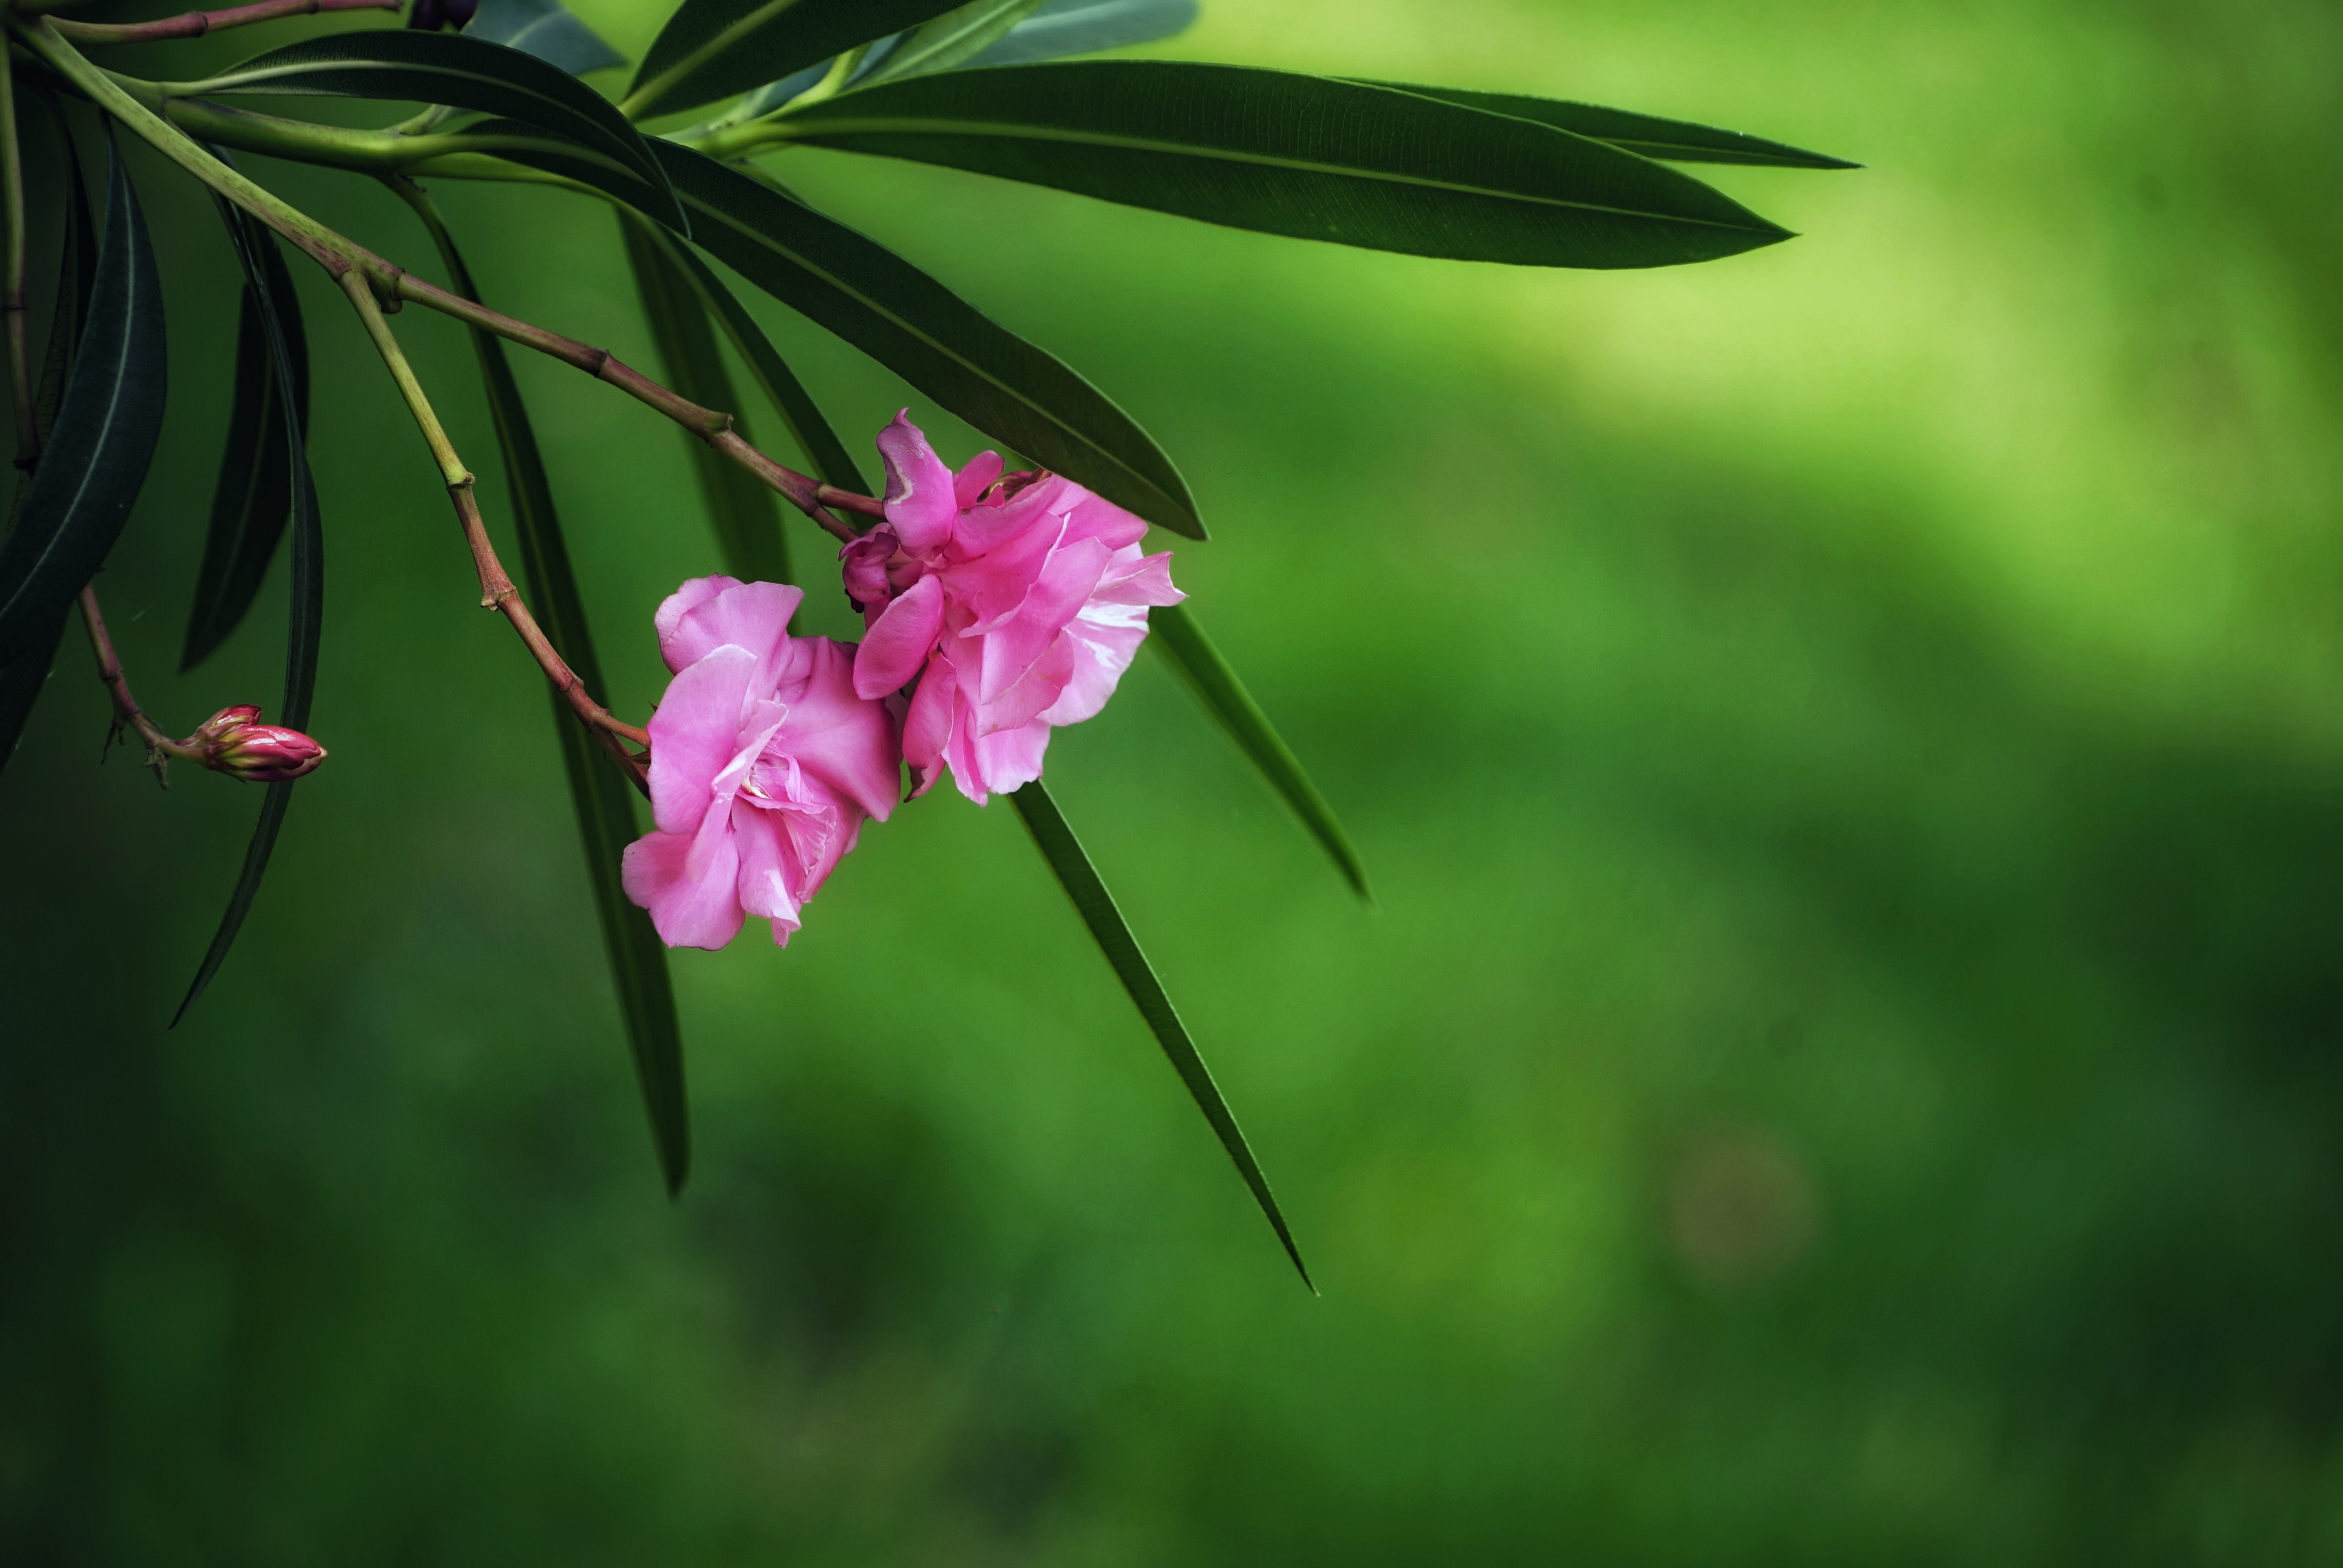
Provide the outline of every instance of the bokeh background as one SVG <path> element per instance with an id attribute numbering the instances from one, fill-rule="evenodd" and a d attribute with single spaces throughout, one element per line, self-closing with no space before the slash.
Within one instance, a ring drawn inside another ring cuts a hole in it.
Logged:
<path id="1" fill-rule="evenodd" d="M 1604 276 L 1442 264 L 1240 234 L 947 172 L 800 152 L 787 177 L 1099 380 L 1184 465 L 1217 537 L 1177 550 L 1176 575 L 1355 832 L 1380 896 L 1364 910 L 1151 657 L 1104 716 L 1056 739 L 1050 774 L 1245 1120 L 1325 1292 L 1305 1292 L 1010 813 L 940 792 L 865 838 L 791 945 L 678 954 L 699 1168 L 679 1204 L 659 1191 L 535 673 L 477 595 L 420 444 L 324 279 L 306 274 L 330 590 L 317 729 L 335 758 L 302 791 L 246 936 L 187 1025 L 163 1029 L 233 882 L 257 794 L 186 769 L 165 794 L 123 752 L 96 766 L 106 704 L 73 645 L 0 791 L 1 1556 L 12 1563 L 141 1564 L 2317 1563 L 2343 1562 L 2343 683 L 2341 16 L 2310 2 L 1210 0 L 1201 26 L 1154 54 L 1565 95 L 1732 126 L 1864 161 L 1860 174 L 1715 170 L 1715 181 L 1806 237 L 1710 266 Z M 226 415 L 233 264 L 196 189 L 134 154 L 170 276 L 173 423 L 104 589 L 143 699 L 171 726 L 277 691 L 283 581 L 211 665 L 173 676 Z M 556 366 L 523 365 L 621 711 L 657 695 L 652 607 L 716 559 L 678 437 L 644 409 Z M 439 190 L 492 299 L 650 363 L 609 216 L 552 193 Z M 760 313 L 858 441 L 906 400 L 956 460 L 974 438 L 769 301 Z M 458 328 L 414 310 L 396 321 L 500 515 L 492 440 Z M 294 200 L 429 275 L 428 246 L 393 198 L 359 179 L 261 165 Z M 661 19 L 643 0 L 587 0 L 588 20 L 636 53 Z M 123 63 L 144 75 L 262 46 L 242 35 Z"/>

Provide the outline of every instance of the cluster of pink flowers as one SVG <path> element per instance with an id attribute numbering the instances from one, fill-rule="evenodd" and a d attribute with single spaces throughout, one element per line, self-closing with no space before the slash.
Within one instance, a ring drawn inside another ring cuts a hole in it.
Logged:
<path id="1" fill-rule="evenodd" d="M 902 414 L 878 440 L 888 475 L 883 521 L 840 553 L 846 590 L 866 617 L 863 644 L 790 637 L 786 628 L 802 596 L 795 588 L 714 577 L 688 581 L 656 615 L 662 654 L 675 677 L 649 724 L 653 830 L 626 851 L 624 886 L 670 946 L 724 947 L 749 914 L 770 919 L 778 942 L 799 927 L 799 910 L 856 840 L 863 819 L 890 816 L 908 763 L 917 797 L 944 770 L 975 804 L 1040 777 L 1051 729 L 1091 718 L 1102 708 L 1147 634 L 1147 608 L 1179 603 L 1165 554 L 1141 555 L 1145 522 L 1055 474 L 1004 474 L 999 456 L 982 452 L 954 475 Z"/>

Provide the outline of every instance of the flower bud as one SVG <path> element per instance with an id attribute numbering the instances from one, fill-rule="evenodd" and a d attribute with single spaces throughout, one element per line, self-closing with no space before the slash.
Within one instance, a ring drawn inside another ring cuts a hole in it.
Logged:
<path id="1" fill-rule="evenodd" d="M 205 723 L 189 740 L 202 766 L 249 781 L 274 782 L 297 779 L 313 771 L 328 753 L 307 735 L 287 728 L 259 723 L 260 708 L 247 704 L 226 708 Z"/>

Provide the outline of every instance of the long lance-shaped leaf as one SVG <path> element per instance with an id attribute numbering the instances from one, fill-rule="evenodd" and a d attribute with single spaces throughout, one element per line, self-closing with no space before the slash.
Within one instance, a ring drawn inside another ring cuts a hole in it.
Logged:
<path id="1" fill-rule="evenodd" d="M 254 56 L 209 79 L 174 89 L 210 95 L 248 94 L 333 95 L 436 104 L 505 116 L 563 135 L 617 160 L 660 192 L 665 176 L 639 132 L 598 94 L 565 71 L 521 50 L 459 35 L 395 29 L 335 34 L 310 39 Z M 684 222 L 669 197 L 663 218 Z"/>
<path id="2" fill-rule="evenodd" d="M 1192 25 L 1200 12 L 1197 0 L 1043 0 L 1042 4 L 996 43 L 966 63 L 972 67 L 1006 65 L 1097 52 L 1172 36 Z"/>
<path id="3" fill-rule="evenodd" d="M 1149 612 L 1150 640 L 1201 702 L 1332 859 L 1340 873 L 1361 898 L 1373 901 L 1363 863 L 1335 815 L 1298 759 L 1234 671 L 1184 605 L 1156 608 Z"/>
<path id="4" fill-rule="evenodd" d="M 1823 170 L 1854 169 L 1863 166 L 1766 139 L 1707 126 L 1569 101 L 1526 95 L 1356 79 L 1366 85 L 1541 123 L 1613 145 L 1644 157 L 1676 162 L 1775 166 Z"/>
<path id="5" fill-rule="evenodd" d="M 464 35 L 522 50 L 576 75 L 625 65 L 627 60 L 558 0 L 481 0 L 478 12 L 464 29 Z"/>
<path id="6" fill-rule="evenodd" d="M 699 294 L 639 216 L 621 211 L 618 222 L 643 307 L 670 387 L 703 407 L 736 410 L 739 404 Z M 772 490 L 688 430 L 681 432 L 729 573 L 746 581 L 790 582 L 785 538 Z M 754 439 L 736 413 L 736 426 L 746 439 Z"/>
<path id="7" fill-rule="evenodd" d="M 864 79 L 873 83 L 947 70 L 968 62 L 1006 35 L 1035 9 L 1040 0 L 972 0 L 928 22 L 903 36 L 883 62 Z"/>
<path id="8" fill-rule="evenodd" d="M 846 446 L 759 324 L 722 280 L 688 246 L 664 233 L 647 229 L 677 266 L 687 275 L 708 311 L 720 327 L 784 422 L 799 449 L 821 480 L 837 487 L 866 495 L 874 494 Z"/>
<path id="9" fill-rule="evenodd" d="M 944 165 L 1247 229 L 1435 257 L 1591 268 L 1644 267 L 1711 260 L 1789 238 L 1787 232 L 1687 175 L 1570 131 L 1391 89 L 1275 71 L 1165 62 L 1100 61 L 950 72 L 854 91 L 789 115 L 778 123 L 803 143 Z"/>
<path id="10" fill-rule="evenodd" d="M 1299 1251 L 1260 1166 L 1211 1073 L 1092 862 L 1041 782 L 1036 779 L 1010 796 L 1050 867 L 1237 1169 L 1305 1283 L 1316 1293 Z"/>
<path id="11" fill-rule="evenodd" d="M 285 434 L 281 450 L 288 466 L 292 541 L 287 667 L 278 722 L 297 729 L 308 729 L 321 641 L 323 605 L 323 544 L 317 492 L 306 456 L 299 417 L 292 401 L 279 399 L 277 411 Z M 269 783 L 238 879 L 215 936 L 171 1023 L 174 1029 L 204 993 L 230 950 L 257 894 L 289 806 L 296 780 Z M 246 274 L 246 286 L 257 299 L 277 377 L 283 386 L 298 385 L 290 348 L 293 330 L 285 321 L 294 307 L 288 294 L 279 295 L 280 278 L 289 284 L 281 265 L 268 265 L 277 242 L 264 225 L 223 202 L 219 207 Z"/>
<path id="12" fill-rule="evenodd" d="M 109 131 L 108 191 L 104 240 L 99 248 L 88 318 L 53 429 L 15 527 L 0 544 L 0 662 L 12 661 L 48 636 L 65 607 L 103 565 L 139 493 L 162 425 L 167 375 L 162 297 L 151 246 L 126 170 Z"/>
<path id="13" fill-rule="evenodd" d="M 297 297 L 280 249 L 273 243 L 257 247 L 287 346 L 293 380 L 293 419 L 286 419 L 267 318 L 257 290 L 247 283 L 242 292 L 232 409 L 193 607 L 189 616 L 180 668 L 190 669 L 215 650 L 240 623 L 256 595 L 290 514 L 293 468 L 286 446 L 288 428 L 306 432 L 309 400 L 307 350 Z"/>
<path id="14" fill-rule="evenodd" d="M 652 143 L 694 219 L 692 239 L 749 281 L 875 359 L 968 424 L 1153 523 L 1195 539 L 1208 537 L 1183 481 L 1169 458 L 1128 415 L 1062 362 L 991 321 L 929 275 L 855 231 L 749 176 L 671 142 Z M 580 181 L 640 210 L 647 189 L 614 165 L 559 139 L 493 123 L 477 127 L 498 156 Z"/>
<path id="15" fill-rule="evenodd" d="M 42 94 L 61 138 L 60 171 L 65 186 L 65 208 L 55 302 L 41 375 L 35 392 L 35 427 L 37 439 L 45 447 L 53 430 L 89 310 L 95 284 L 98 241 L 71 131 L 54 97 Z M 21 651 L 0 661 L 0 769 L 9 762 L 55 662 L 68 617 L 67 609 L 59 606 L 45 627 L 35 627 Z M 37 450 L 25 453 L 6 526 L 11 532 L 23 509 L 40 457 Z"/>
<path id="16" fill-rule="evenodd" d="M 690 1145 L 682 1047 L 665 950 L 646 912 L 625 897 L 621 876 L 622 852 L 639 836 L 630 786 L 598 749 L 558 693 L 551 704 L 603 936 L 663 1176 L 671 1197 L 680 1191 L 689 1172 Z M 501 340 L 476 327 L 471 332 L 495 423 L 532 605 L 547 636 L 591 692 L 606 692 L 581 595 L 555 507 L 548 476 Z M 478 303 L 479 293 L 454 242 L 435 216 L 426 217 L 457 293 Z"/>
<path id="17" fill-rule="evenodd" d="M 954 0 L 683 0 L 649 48 L 620 108 L 633 119 L 683 111 L 762 86 L 857 45 L 915 26 L 954 8 Z"/>
<path id="18" fill-rule="evenodd" d="M 874 358 L 964 421 L 1149 520 L 1195 539 L 1208 537 L 1183 481 L 1167 457 L 1131 418 L 1063 362 L 999 326 L 930 276 L 861 235 L 753 176 L 670 142 L 652 143 L 695 220 L 690 238 L 759 287 Z M 578 181 L 640 212 L 649 190 L 616 165 L 560 138 L 498 121 L 474 127 L 495 156 Z"/>

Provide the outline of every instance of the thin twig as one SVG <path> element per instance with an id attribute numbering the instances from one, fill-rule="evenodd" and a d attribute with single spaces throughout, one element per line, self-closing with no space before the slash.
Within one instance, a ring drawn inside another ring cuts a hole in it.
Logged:
<path id="1" fill-rule="evenodd" d="M 17 118 L 13 70 L 0 61 L 0 201 L 5 201 L 5 221 L 6 226 L 5 285 L 0 285 L 0 315 L 5 315 L 11 390 L 20 462 L 28 465 L 38 457 L 39 443 L 29 368 L 26 314 L 26 220 L 21 142 Z"/>
<path id="2" fill-rule="evenodd" d="M 649 747 L 648 733 L 616 719 L 583 689 L 582 682 L 542 632 L 497 556 L 476 500 L 474 477 L 457 455 L 363 276 L 354 267 L 339 279 L 405 400 L 439 467 L 474 561 L 485 607 L 503 614 L 562 697 L 641 790 L 649 791 L 642 759 L 625 749 L 624 740 Z"/>
<path id="3" fill-rule="evenodd" d="M 131 693 L 125 670 L 108 635 L 94 586 L 85 586 L 78 597 L 79 607 L 98 668 L 98 675 L 114 702 L 115 717 L 108 737 L 108 742 L 125 728 L 134 730 L 147 746 L 146 765 L 154 769 L 158 783 L 166 786 L 166 759 L 198 759 L 196 752 L 184 743 L 174 741 L 146 716 Z"/>
<path id="4" fill-rule="evenodd" d="M 402 0 L 259 0 L 254 4 L 216 11 L 188 13 L 176 16 L 138 24 L 87 24 L 56 17 L 50 23 L 63 36 L 85 43 L 125 44 L 194 37 L 241 25 L 297 15 L 368 9 L 398 10 Z"/>

